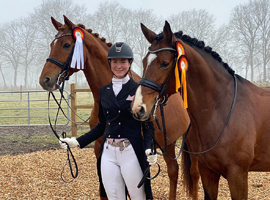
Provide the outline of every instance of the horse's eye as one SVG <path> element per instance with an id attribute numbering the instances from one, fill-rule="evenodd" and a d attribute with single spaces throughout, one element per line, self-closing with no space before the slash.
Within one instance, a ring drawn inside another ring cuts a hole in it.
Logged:
<path id="1" fill-rule="evenodd" d="M 160 65 L 161 68 L 167 68 L 169 65 L 169 63 L 167 62 L 162 62 Z"/>
<path id="2" fill-rule="evenodd" d="M 71 46 L 71 44 L 67 43 L 66 42 L 63 46 L 64 49 L 69 49 Z"/>

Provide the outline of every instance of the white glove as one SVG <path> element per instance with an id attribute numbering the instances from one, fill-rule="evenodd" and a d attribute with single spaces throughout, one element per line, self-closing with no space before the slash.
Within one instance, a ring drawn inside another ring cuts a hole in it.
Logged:
<path id="1" fill-rule="evenodd" d="M 71 137 L 73 138 L 61 138 L 59 139 L 59 143 L 61 147 L 61 148 L 66 149 L 67 149 L 67 143 L 71 149 L 72 148 L 79 146 L 79 144 L 75 137 Z"/>
<path id="2" fill-rule="evenodd" d="M 151 149 L 146 149 L 145 152 L 146 156 L 149 156 L 151 152 Z"/>
<path id="3" fill-rule="evenodd" d="M 147 149 L 145 152 L 146 156 L 147 156 L 147 160 L 149 163 L 149 165 L 154 165 L 157 161 L 157 154 L 153 155 L 150 155 L 151 151 L 151 149 Z"/>

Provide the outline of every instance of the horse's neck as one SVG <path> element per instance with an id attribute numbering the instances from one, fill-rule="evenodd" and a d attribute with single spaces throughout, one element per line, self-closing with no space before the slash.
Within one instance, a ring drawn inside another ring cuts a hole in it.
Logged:
<path id="1" fill-rule="evenodd" d="M 109 47 L 102 46 L 97 40 L 93 39 L 91 40 L 93 41 L 84 41 L 86 46 L 86 51 L 88 51 L 83 54 L 86 56 L 85 60 L 84 73 L 95 100 L 99 100 L 99 88 L 111 82 L 112 77 L 112 73 L 109 67 L 107 59 L 107 55 L 109 48 Z"/>
<path id="2" fill-rule="evenodd" d="M 203 58 L 202 55 L 197 54 L 192 58 L 188 58 L 190 64 L 189 69 L 187 72 L 187 89 L 188 107 L 188 111 L 192 117 L 204 121 L 204 119 L 210 120 L 210 116 L 214 113 L 221 117 L 224 117 L 224 113 L 228 113 L 230 110 L 230 105 L 232 104 L 234 96 L 234 79 L 232 75 L 228 73 L 226 69 L 216 60 L 211 58 Z M 221 111 L 218 113 L 216 112 Z"/>

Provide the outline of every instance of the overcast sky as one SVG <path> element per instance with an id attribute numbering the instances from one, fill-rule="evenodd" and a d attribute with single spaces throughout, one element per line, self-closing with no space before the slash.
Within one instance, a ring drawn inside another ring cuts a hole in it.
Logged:
<path id="1" fill-rule="evenodd" d="M 172 14 L 177 14 L 182 11 L 186 11 L 194 9 L 203 9 L 207 10 L 211 14 L 213 14 L 216 18 L 216 24 L 220 25 L 224 23 L 228 23 L 231 11 L 236 5 L 243 4 L 249 2 L 249 0 L 184 0 L 186 1 L 180 0 L 113 0 L 113 2 L 118 1 L 120 4 L 129 9 L 135 9 L 139 8 L 148 9 L 152 9 L 157 16 L 161 15 L 165 19 Z M 21 17 L 25 17 L 32 12 L 34 8 L 40 6 L 43 0 L 0 0 L 0 23 L 8 22 L 8 21 L 20 18 Z M 77 4 L 86 6 L 88 13 L 95 12 L 100 2 L 105 2 L 105 0 L 77 0 L 79 1 L 72 0 Z"/>

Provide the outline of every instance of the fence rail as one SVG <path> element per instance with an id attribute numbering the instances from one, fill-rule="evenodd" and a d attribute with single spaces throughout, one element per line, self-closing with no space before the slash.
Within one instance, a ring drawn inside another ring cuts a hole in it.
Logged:
<path id="1" fill-rule="evenodd" d="M 48 114 L 53 112 L 53 110 L 57 112 L 58 106 L 53 100 L 48 103 L 48 95 L 47 91 L 41 90 L 26 90 L 24 91 L 0 91 L 0 127 L 17 126 L 40 126 L 49 125 L 48 120 Z M 62 118 L 59 123 L 53 125 L 62 126 L 67 125 L 70 121 L 64 117 L 60 112 L 58 118 Z M 70 118 L 70 113 L 69 109 L 67 105 L 62 107 L 66 112 L 67 117 Z M 70 101 L 70 97 L 67 91 L 64 91 L 64 95 L 65 95 L 68 103 Z M 55 116 L 51 117 L 55 119 Z"/>

